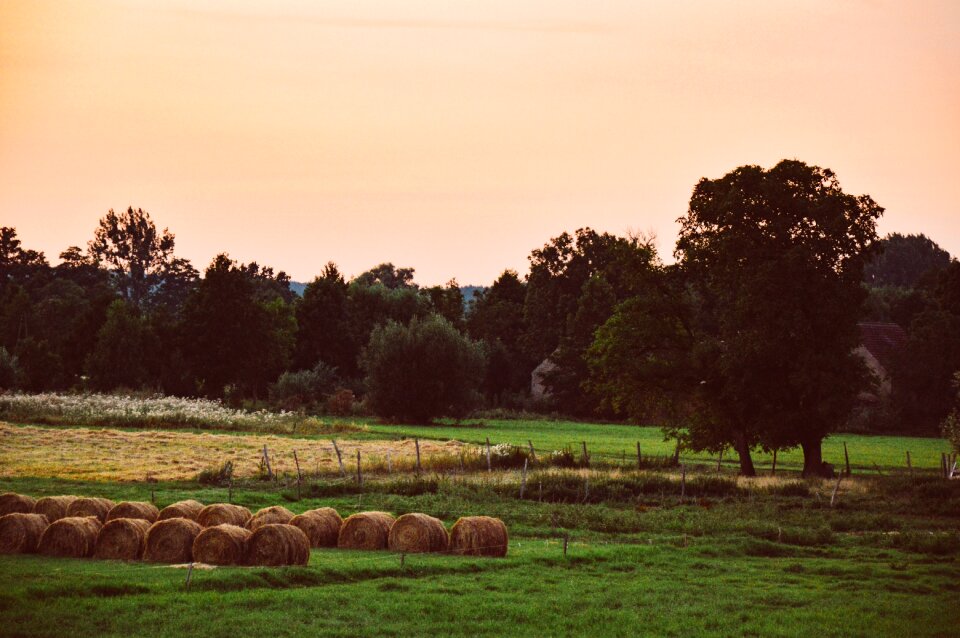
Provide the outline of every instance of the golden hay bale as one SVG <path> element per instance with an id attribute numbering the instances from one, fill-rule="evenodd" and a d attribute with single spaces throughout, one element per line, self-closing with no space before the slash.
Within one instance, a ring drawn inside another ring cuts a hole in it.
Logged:
<path id="1" fill-rule="evenodd" d="M 103 526 L 98 535 L 93 558 L 103 559 L 126 560 L 139 560 L 143 554 L 146 534 L 152 524 L 148 521 L 143 519 L 125 518 L 117 518 L 109 521 Z"/>
<path id="2" fill-rule="evenodd" d="M 332 508 L 326 507 L 308 511 L 293 517 L 288 523 L 302 529 L 310 541 L 311 547 L 336 547 L 339 534 L 343 521 L 338 512 Z"/>
<path id="3" fill-rule="evenodd" d="M 203 504 L 195 500 L 184 500 L 169 505 L 161 510 L 157 520 L 165 520 L 171 518 L 183 518 L 196 521 L 198 515 L 203 508 Z"/>
<path id="4" fill-rule="evenodd" d="M 152 523 L 158 520 L 159 512 L 156 506 L 148 502 L 126 501 L 116 504 L 109 512 L 106 519 L 107 521 L 119 518 L 136 518 L 146 520 Z"/>
<path id="5" fill-rule="evenodd" d="M 111 499 L 95 497 L 92 498 L 83 497 L 75 499 L 67 508 L 65 516 L 72 517 L 79 517 L 94 516 L 103 523 L 106 519 L 106 517 L 115 504 Z"/>
<path id="6" fill-rule="evenodd" d="M 259 510 L 245 525 L 247 529 L 254 531 L 260 527 L 267 524 L 287 524 L 295 516 L 291 511 L 282 506 L 271 506 Z"/>
<path id="7" fill-rule="evenodd" d="M 192 549 L 195 539 L 203 529 L 196 521 L 180 518 L 173 518 L 155 522 L 146 533 L 145 544 L 143 559 L 150 562 L 171 563 L 186 563 L 192 561 Z"/>
<path id="8" fill-rule="evenodd" d="M 394 518 L 389 513 L 373 511 L 354 514 L 345 519 L 339 533 L 337 547 L 346 549 L 378 550 L 387 548 L 390 528 L 394 522 Z"/>
<path id="9" fill-rule="evenodd" d="M 450 548 L 452 552 L 463 555 L 501 557 L 506 556 L 508 543 L 508 535 L 506 526 L 500 519 L 484 516 L 474 516 L 459 518 L 450 530 Z"/>
<path id="10" fill-rule="evenodd" d="M 98 534 L 102 526 L 101 522 L 94 516 L 88 517 L 66 517 L 53 522 L 45 529 L 38 544 L 38 552 L 48 556 L 83 558 L 91 556 L 94 551 Z"/>
<path id="11" fill-rule="evenodd" d="M 41 498 L 37 500 L 34 508 L 33 513 L 45 515 L 51 523 L 67 516 L 67 509 L 72 502 L 79 497 L 74 496 L 51 496 Z"/>
<path id="12" fill-rule="evenodd" d="M 44 515 L 18 512 L 14 512 L 0 516 L 0 554 L 36 553 L 38 543 L 44 531 L 49 524 L 48 520 Z"/>
<path id="13" fill-rule="evenodd" d="M 292 525 L 284 524 L 267 524 L 260 527 L 252 533 L 247 542 L 245 561 L 247 565 L 263 566 L 308 565 L 310 553 L 310 543 L 308 538 L 302 530 Z"/>
<path id="14" fill-rule="evenodd" d="M 0 516 L 12 513 L 33 513 L 36 502 L 32 497 L 9 492 L 0 494 Z"/>
<path id="15" fill-rule="evenodd" d="M 245 528 L 228 524 L 224 524 L 202 529 L 193 542 L 192 552 L 194 561 L 214 565 L 241 565 L 245 561 L 247 541 L 253 533 Z"/>
<path id="16" fill-rule="evenodd" d="M 443 552 L 447 550 L 449 545 L 449 536 L 443 524 L 439 519 L 420 513 L 410 513 L 400 516 L 391 526 L 388 537 L 388 548 L 392 551 L 411 553 L 438 552 Z"/>
<path id="17" fill-rule="evenodd" d="M 252 516 L 249 509 L 245 507 L 232 504 L 219 503 L 205 506 L 197 515 L 197 522 L 203 527 L 210 527 L 222 524 L 229 524 L 243 527 Z"/>

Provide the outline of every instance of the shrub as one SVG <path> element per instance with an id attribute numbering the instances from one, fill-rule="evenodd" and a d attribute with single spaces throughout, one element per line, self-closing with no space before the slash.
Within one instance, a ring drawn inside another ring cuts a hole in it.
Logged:
<path id="1" fill-rule="evenodd" d="M 352 390 L 344 388 L 340 388 L 335 393 L 328 397 L 326 404 L 327 413 L 337 416 L 350 416 L 353 412 L 356 398 Z"/>
<path id="2" fill-rule="evenodd" d="M 284 372 L 269 389 L 270 400 L 283 409 L 292 410 L 309 407 L 320 402 L 322 398 L 333 390 L 337 379 L 336 370 L 320 361 L 312 370 L 302 370 L 294 372 Z"/>
<path id="3" fill-rule="evenodd" d="M 5 347 L 0 347 L 0 391 L 14 388 L 19 371 L 16 357 L 7 351 Z"/>
<path id="4" fill-rule="evenodd" d="M 366 375 L 368 405 L 376 415 L 405 422 L 428 423 L 438 416 L 464 417 L 477 402 L 486 361 L 481 345 L 464 336 L 444 318 L 434 315 L 424 320 L 414 318 L 407 327 L 392 321 L 374 330 L 362 357 L 362 365 Z"/>

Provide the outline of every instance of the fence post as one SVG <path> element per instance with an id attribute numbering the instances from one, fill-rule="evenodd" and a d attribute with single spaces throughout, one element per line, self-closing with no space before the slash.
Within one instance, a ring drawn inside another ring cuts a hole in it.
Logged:
<path id="1" fill-rule="evenodd" d="M 393 473 L 392 472 L 392 464 L 391 455 L 389 451 L 386 454 L 386 458 L 388 475 Z"/>
<path id="2" fill-rule="evenodd" d="M 342 459 L 342 456 L 336 441 L 332 439 L 332 443 L 338 459 L 339 466 L 341 473 L 341 475 L 344 479 L 346 476 L 346 474 Z"/>
<path id="3" fill-rule="evenodd" d="M 297 454 L 295 449 L 293 455 L 295 460 L 295 464 L 297 471 L 297 482 L 298 500 L 302 499 L 301 491 L 302 477 L 301 470 L 299 464 Z"/>
<path id="4" fill-rule="evenodd" d="M 723 457 L 724 449 L 722 448 L 720 449 L 717 465 L 717 472 L 718 474 L 721 470 L 721 466 Z"/>
<path id="5" fill-rule="evenodd" d="M 830 501 L 830 507 L 833 507 L 838 491 L 843 474 L 842 473 L 838 473 L 837 481 L 833 490 Z"/>
<path id="6" fill-rule="evenodd" d="M 685 500 L 685 491 L 686 475 L 686 471 L 685 464 L 681 464 L 681 501 Z"/>
<path id="7" fill-rule="evenodd" d="M 642 463 L 641 446 L 638 440 L 636 444 L 637 454 L 637 469 L 640 470 L 642 469 Z"/>
<path id="8" fill-rule="evenodd" d="M 531 460 L 535 465 L 537 461 L 535 450 L 531 440 L 528 439 L 528 441 L 530 452 Z"/>
<path id="9" fill-rule="evenodd" d="M 590 468 L 590 458 L 587 449 L 587 445 L 585 441 L 582 442 L 583 458 L 583 462 L 585 467 Z"/>
<path id="10" fill-rule="evenodd" d="M 524 459 L 524 464 L 521 477 L 520 494 L 520 499 L 523 499 L 526 485 L 527 465 L 527 459 Z"/>
<path id="11" fill-rule="evenodd" d="M 846 442 L 843 443 L 844 448 L 845 460 L 846 475 L 851 477 L 851 472 L 849 456 Z"/>
<path id="12" fill-rule="evenodd" d="M 358 485 L 362 485 L 361 457 L 361 453 L 359 447 L 356 452 L 357 458 L 357 481 Z"/>
<path id="13" fill-rule="evenodd" d="M 772 467 L 771 476 L 775 476 L 776 472 L 777 456 L 777 450 L 775 449 L 774 448 L 773 453 Z"/>
<path id="14" fill-rule="evenodd" d="M 911 476 L 913 475 L 913 471 L 910 453 L 909 451 L 906 451 L 906 460 L 908 471 Z"/>
<path id="15" fill-rule="evenodd" d="M 418 477 L 421 472 L 421 460 L 419 442 L 418 438 L 415 438 L 416 460 L 416 473 Z"/>
<path id="16" fill-rule="evenodd" d="M 486 437 L 486 456 L 488 473 L 492 471 L 491 454 L 491 446 L 489 437 Z"/>
<path id="17" fill-rule="evenodd" d="M 268 473 L 268 478 L 273 478 L 273 474 L 272 469 L 269 458 L 268 453 L 267 445 L 264 443 L 263 450 L 263 457 Z"/>

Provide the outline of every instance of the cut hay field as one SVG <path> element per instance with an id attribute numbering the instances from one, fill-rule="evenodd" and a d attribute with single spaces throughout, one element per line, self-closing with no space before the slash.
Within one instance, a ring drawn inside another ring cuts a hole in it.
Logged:
<path id="1" fill-rule="evenodd" d="M 239 478 L 257 476 L 264 445 L 268 446 L 274 471 L 295 474 L 294 449 L 304 473 L 340 473 L 337 457 L 329 439 L 310 439 L 253 434 L 243 435 L 154 430 L 131 431 L 111 428 L 66 428 L 14 425 L 0 422 L 0 477 L 31 476 L 117 481 L 142 480 L 147 477 L 158 480 L 194 479 L 201 471 L 213 469 L 228 461 L 233 462 L 234 476 Z M 354 470 L 357 449 L 368 463 L 384 463 L 388 452 L 396 466 L 412 467 L 415 462 L 415 444 L 413 440 L 344 440 L 338 443 L 346 465 Z M 455 457 L 463 447 L 458 441 L 421 441 L 421 453 L 426 456 Z"/>

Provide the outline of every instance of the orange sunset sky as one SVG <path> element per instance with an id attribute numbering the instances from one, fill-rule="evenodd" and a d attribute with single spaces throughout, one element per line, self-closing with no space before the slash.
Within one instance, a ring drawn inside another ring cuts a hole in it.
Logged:
<path id="1" fill-rule="evenodd" d="M 218 252 L 276 267 L 305 282 L 332 259 L 350 276 L 384 260 L 416 268 L 418 283 L 489 283 L 506 267 L 526 272 L 528 252 L 563 231 L 587 225 L 612 232 L 655 231 L 662 254 L 670 254 L 695 181 L 750 163 L 769 166 L 785 156 L 835 169 L 846 192 L 871 194 L 887 211 L 879 231 L 924 232 L 956 256 L 960 246 L 960 2 L 880 0 L 568 2 L 561 0 L 244 1 L 238 0 L 78 1 L 0 0 L 0 224 L 15 226 L 25 245 L 55 258 L 66 246 L 87 243 L 99 218 L 110 208 L 141 207 L 177 235 L 178 252 L 202 270 Z"/>

